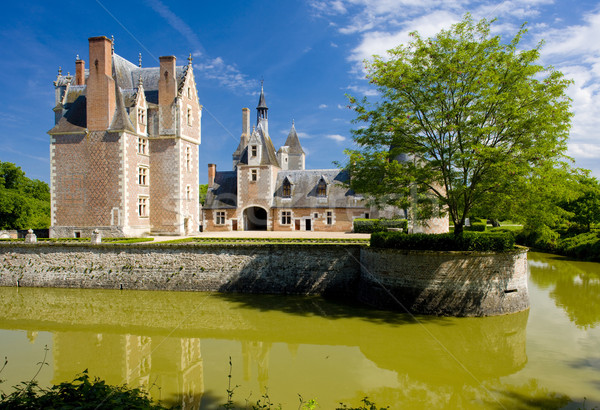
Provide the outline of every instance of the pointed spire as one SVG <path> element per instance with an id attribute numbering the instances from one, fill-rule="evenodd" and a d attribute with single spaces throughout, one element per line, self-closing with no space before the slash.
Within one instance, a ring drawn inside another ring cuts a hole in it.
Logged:
<path id="1" fill-rule="evenodd" d="M 188 65 L 191 66 L 192 66 L 192 55 L 193 54 L 189 53 L 188 60 Z"/>
<path id="2" fill-rule="evenodd" d="M 284 145 L 289 147 L 289 153 L 297 155 L 305 154 L 301 146 L 295 127 L 294 121 L 292 121 L 292 126 L 289 133 Z"/>
<path id="3" fill-rule="evenodd" d="M 58 71 L 58 76 L 61 76 L 62 74 L 62 68 L 63 67 L 59 66 Z"/>
<path id="4" fill-rule="evenodd" d="M 265 98 L 264 93 L 264 89 L 263 85 L 265 81 L 261 79 L 261 91 L 257 108 L 257 126 L 261 120 L 267 120 L 268 118 L 268 107 L 267 107 Z"/>
<path id="5" fill-rule="evenodd" d="M 141 69 L 142 65 L 142 56 L 141 51 L 138 56 L 138 65 Z"/>
<path id="6" fill-rule="evenodd" d="M 143 85 L 143 80 L 141 75 L 140 73 L 138 80 L 138 89 L 142 87 Z"/>

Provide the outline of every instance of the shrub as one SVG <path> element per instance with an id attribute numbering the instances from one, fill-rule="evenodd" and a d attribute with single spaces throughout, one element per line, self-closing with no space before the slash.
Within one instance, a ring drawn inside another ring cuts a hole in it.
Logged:
<path id="1" fill-rule="evenodd" d="M 513 249 L 515 244 L 515 236 L 509 232 L 478 233 L 472 232 L 465 232 L 460 237 L 450 233 L 446 234 L 406 234 L 395 232 L 379 232 L 371 235 L 371 240 L 370 245 L 373 247 L 412 250 L 462 251 L 504 251 Z"/>
<path id="2" fill-rule="evenodd" d="M 388 228 L 398 228 L 406 231 L 407 225 L 407 219 L 372 219 L 356 218 L 353 223 L 353 231 L 356 233 L 365 233 L 382 232 L 387 231 Z"/>
<path id="3" fill-rule="evenodd" d="M 600 260 L 600 239 L 596 233 L 586 233 L 564 239 L 557 241 L 556 251 L 560 254 L 567 256 L 585 260 Z"/>
<path id="4" fill-rule="evenodd" d="M 112 386 L 99 379 L 90 380 L 86 370 L 82 375 L 71 382 L 66 382 L 55 385 L 46 390 L 39 387 L 35 382 L 22 384 L 16 391 L 8 395 L 1 394 L 0 399 L 0 408 L 21 409 L 49 408 L 56 409 L 73 409 L 77 408 L 104 409 L 124 408 L 131 409 L 167 409 L 159 404 L 155 404 L 148 398 L 147 394 L 138 389 L 131 389 L 124 386 Z"/>
<path id="5" fill-rule="evenodd" d="M 465 226 L 464 229 L 466 231 L 485 232 L 487 226 L 486 222 L 474 222 L 469 226 Z"/>

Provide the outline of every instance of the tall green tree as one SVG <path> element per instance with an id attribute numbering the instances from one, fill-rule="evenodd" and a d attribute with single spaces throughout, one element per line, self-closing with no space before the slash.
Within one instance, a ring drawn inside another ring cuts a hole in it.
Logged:
<path id="1" fill-rule="evenodd" d="M 43 181 L 27 178 L 21 168 L 12 163 L 0 161 L 0 229 L 38 229 L 50 227 L 50 191 L 48 185 Z"/>
<path id="2" fill-rule="evenodd" d="M 571 117 L 570 100 L 565 93 L 570 82 L 559 72 L 537 64 L 542 43 L 527 51 L 518 46 L 527 30 L 524 25 L 509 42 L 490 34 L 491 21 L 483 20 L 475 23 L 468 13 L 462 21 L 428 39 L 413 32 L 411 42 L 388 51 L 387 57 L 374 56 L 374 61 L 366 63 L 367 77 L 378 89 L 381 97 L 374 103 L 349 97 L 357 116 L 354 123 L 362 125 L 353 132 L 358 149 L 348 151 L 348 166 L 352 175 L 351 185 L 356 191 L 366 193 L 375 203 L 396 205 L 405 208 L 416 205 L 416 217 L 427 218 L 438 206 L 448 212 L 458 235 L 462 232 L 465 221 L 474 207 L 483 204 L 518 202 L 522 198 L 518 190 L 530 178 L 543 178 L 544 170 L 550 170 L 564 158 Z"/>

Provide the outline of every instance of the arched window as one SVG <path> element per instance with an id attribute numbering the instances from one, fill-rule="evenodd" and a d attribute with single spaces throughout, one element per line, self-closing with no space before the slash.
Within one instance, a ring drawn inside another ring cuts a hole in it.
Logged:
<path id="1" fill-rule="evenodd" d="M 287 198 L 291 197 L 291 185 L 290 181 L 286 178 L 283 183 L 282 190 L 282 196 Z"/>
<path id="2" fill-rule="evenodd" d="M 317 186 L 317 190 L 316 192 L 317 196 L 322 197 L 328 196 L 327 195 L 327 184 L 323 178 L 321 178 Z"/>

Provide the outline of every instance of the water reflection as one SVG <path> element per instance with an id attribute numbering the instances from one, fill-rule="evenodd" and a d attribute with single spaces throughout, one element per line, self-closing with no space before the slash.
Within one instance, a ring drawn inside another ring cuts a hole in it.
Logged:
<path id="1" fill-rule="evenodd" d="M 272 401 L 297 408 L 297 393 L 306 398 L 317 397 L 323 408 L 332 408 L 341 401 L 356 403 L 365 396 L 393 407 L 478 407 L 500 395 L 491 392 L 487 385 L 495 386 L 499 379 L 519 371 L 527 364 L 526 329 L 529 312 L 486 318 L 460 318 L 412 317 L 395 313 L 375 311 L 314 298 L 160 292 L 23 288 L 0 288 L 0 328 L 25 331 L 29 340 L 38 332 L 50 332 L 53 370 L 52 383 L 70 380 L 87 367 L 90 374 L 106 379 L 110 383 L 145 387 L 155 399 L 181 404 L 183 408 L 212 408 L 225 401 L 229 356 L 233 362 L 233 383 L 241 385 L 236 398 L 242 405 L 247 397 L 255 401 L 268 388 Z"/>
<path id="2" fill-rule="evenodd" d="M 199 293 L 17 288 L 0 288 L 0 357 L 9 356 L 9 365 L 0 376 L 9 380 L 0 389 L 31 377 L 48 344 L 50 367 L 42 372 L 39 380 L 43 385 L 72 379 L 87 367 L 91 375 L 106 379 L 110 383 L 145 387 L 155 399 L 187 408 L 215 409 L 226 400 L 230 356 L 233 364 L 232 383 L 238 386 L 234 398 L 243 408 L 247 402 L 254 403 L 268 389 L 270 399 L 286 408 L 298 408 L 298 393 L 305 398 L 317 398 L 322 408 L 333 408 L 341 401 L 355 406 L 364 395 L 390 408 L 580 408 L 584 396 L 588 397 L 587 408 L 600 406 L 600 264 L 569 261 L 563 258 L 533 253 L 529 255 L 531 310 L 511 315 L 482 318 L 413 317 L 392 312 L 376 311 L 315 298 Z"/>
<path id="3" fill-rule="evenodd" d="M 579 327 L 585 329 L 597 327 L 600 322 L 600 263 L 574 261 L 558 256 L 535 253 L 529 254 L 531 280 L 541 288 L 550 290 L 550 296 L 555 302 L 557 307 L 563 308 L 571 321 Z"/>

